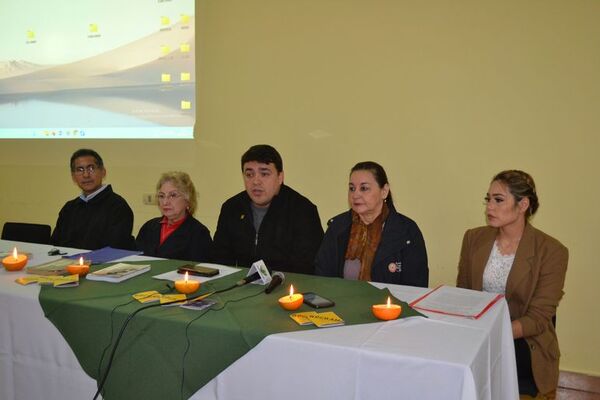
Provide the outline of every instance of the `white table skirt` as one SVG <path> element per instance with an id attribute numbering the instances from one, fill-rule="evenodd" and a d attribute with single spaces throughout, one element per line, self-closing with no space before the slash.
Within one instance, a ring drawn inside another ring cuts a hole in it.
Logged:
<path id="1" fill-rule="evenodd" d="M 256 399 L 260 398 L 287 399 L 472 399 L 493 400 L 518 399 L 518 388 L 512 334 L 507 304 L 503 299 L 478 320 L 474 320 L 429 313 L 430 319 L 416 317 L 386 322 L 271 335 L 192 396 L 192 400 L 225 399 Z M 427 290 L 419 288 L 378 284 L 375 286 L 387 286 L 395 296 L 405 301 L 412 301 Z"/>
<path id="2" fill-rule="evenodd" d="M 512 335 L 506 302 L 502 299 L 478 320 L 473 320 L 429 313 L 429 319 L 415 317 L 383 323 L 356 325 L 271 335 L 192 396 L 194 400 L 217 399 L 400 399 L 480 399 L 484 400 L 519 399 Z M 35 285 L 23 286 L 13 283 L 22 273 L 11 273 L 1 270 L 0 275 L 0 311 L 2 318 L 0 329 L 0 399 L 77 399 L 92 398 L 97 383 L 84 373 L 70 348 L 56 328 L 44 317 L 38 299 L 39 287 Z M 17 243 L 19 249 L 35 253 L 30 266 L 52 259 L 45 254 L 51 246 Z M 397 298 L 409 301 L 419 296 L 425 289 L 385 284 Z M 5 250 L 16 242 L 0 241 L 0 249 Z"/>

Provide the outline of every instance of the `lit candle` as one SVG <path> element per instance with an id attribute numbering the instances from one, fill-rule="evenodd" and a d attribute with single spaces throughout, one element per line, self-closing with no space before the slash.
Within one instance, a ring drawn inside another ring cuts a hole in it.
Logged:
<path id="1" fill-rule="evenodd" d="M 184 280 L 181 280 L 175 281 L 175 287 L 178 292 L 184 294 L 189 294 L 194 292 L 198 290 L 200 286 L 200 282 L 195 280 L 189 280 L 188 277 L 188 272 L 186 272 L 185 275 Z"/>
<path id="2" fill-rule="evenodd" d="M 290 292 L 288 296 L 283 296 L 278 300 L 281 307 L 287 310 L 293 311 L 299 309 L 303 302 L 303 294 L 294 294 L 293 285 L 290 285 Z"/>
<path id="3" fill-rule="evenodd" d="M 89 272 L 90 266 L 89 267 L 90 262 L 88 261 L 84 262 L 83 257 L 80 257 L 79 262 L 79 264 L 72 264 L 67 266 L 66 269 L 69 274 L 74 275 L 76 274 L 81 276 L 85 276 Z"/>
<path id="4" fill-rule="evenodd" d="M 387 298 L 387 304 L 380 304 L 372 306 L 372 311 L 375 317 L 381 320 L 393 320 L 398 318 L 401 313 L 401 306 L 396 304 L 391 304 L 390 297 Z"/>
<path id="5" fill-rule="evenodd" d="M 27 264 L 28 258 L 25 254 L 18 254 L 15 246 L 13 254 L 6 257 L 2 260 L 2 264 L 7 271 L 19 271 Z"/>

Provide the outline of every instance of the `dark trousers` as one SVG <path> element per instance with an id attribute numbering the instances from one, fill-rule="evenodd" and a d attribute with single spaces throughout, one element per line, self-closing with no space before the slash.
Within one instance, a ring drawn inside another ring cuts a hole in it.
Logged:
<path id="1" fill-rule="evenodd" d="M 517 370 L 519 390 L 519 393 L 534 397 L 539 393 L 533 377 L 531 362 L 531 355 L 529 347 L 525 339 L 519 338 L 514 341 Z"/>

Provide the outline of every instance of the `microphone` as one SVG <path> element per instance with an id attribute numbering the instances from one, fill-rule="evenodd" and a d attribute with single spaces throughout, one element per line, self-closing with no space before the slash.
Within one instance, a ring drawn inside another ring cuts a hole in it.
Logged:
<path id="1" fill-rule="evenodd" d="M 235 286 L 242 286 L 260 279 L 260 274 L 257 272 L 254 273 L 236 282 Z"/>
<path id="2" fill-rule="evenodd" d="M 278 272 L 273 273 L 271 282 L 269 284 L 265 290 L 265 293 L 268 294 L 272 292 L 275 288 L 281 284 L 282 284 L 285 279 L 285 276 L 283 272 Z"/>

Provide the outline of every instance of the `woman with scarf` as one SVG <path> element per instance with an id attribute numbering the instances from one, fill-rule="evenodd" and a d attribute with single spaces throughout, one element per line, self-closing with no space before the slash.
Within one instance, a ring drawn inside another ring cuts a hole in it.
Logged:
<path id="1" fill-rule="evenodd" d="M 395 210 L 387 176 L 382 166 L 371 161 L 357 163 L 351 170 L 349 182 L 348 201 L 351 209 L 331 219 L 328 224 L 328 228 L 315 261 L 315 270 L 317 275 L 424 287 L 428 286 L 428 268 L 425 244 L 420 230 L 415 222 Z"/>

